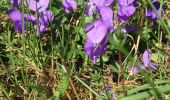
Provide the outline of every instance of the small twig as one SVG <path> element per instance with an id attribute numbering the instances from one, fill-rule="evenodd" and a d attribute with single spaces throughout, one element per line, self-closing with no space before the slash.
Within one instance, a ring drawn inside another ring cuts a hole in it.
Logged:
<path id="1" fill-rule="evenodd" d="M 122 55 L 120 51 L 119 50 L 118 56 L 119 54 L 119 61 L 120 67 L 119 80 L 121 80 L 122 84 L 123 94 L 123 96 L 126 96 L 125 86 L 125 82 L 123 74 L 123 70 L 122 61 Z"/>
<path id="2" fill-rule="evenodd" d="M 67 91 L 67 96 L 69 100 L 71 100 L 71 98 L 68 92 Z"/>
<path id="3" fill-rule="evenodd" d="M 81 100 L 80 99 L 77 92 L 73 82 L 70 76 L 69 79 L 69 80 L 74 93 L 77 99 L 77 100 Z"/>
<path id="4" fill-rule="evenodd" d="M 81 100 L 80 99 L 77 92 L 73 82 L 70 76 L 68 76 L 70 82 L 71 88 L 72 88 L 75 95 L 77 99 L 77 100 Z M 67 71 L 66 67 L 66 63 L 65 65 L 64 60 L 63 62 L 65 71 L 67 73 L 66 69 Z"/>

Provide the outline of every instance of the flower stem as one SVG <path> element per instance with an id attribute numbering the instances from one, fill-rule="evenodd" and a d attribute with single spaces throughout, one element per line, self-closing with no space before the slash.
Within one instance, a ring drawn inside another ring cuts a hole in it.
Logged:
<path id="1" fill-rule="evenodd" d="M 119 54 L 119 61 L 120 67 L 119 80 L 121 79 L 123 92 L 123 96 L 126 96 L 125 85 L 125 81 L 123 73 L 122 59 L 122 55 L 120 51 L 119 50 L 118 56 Z"/>

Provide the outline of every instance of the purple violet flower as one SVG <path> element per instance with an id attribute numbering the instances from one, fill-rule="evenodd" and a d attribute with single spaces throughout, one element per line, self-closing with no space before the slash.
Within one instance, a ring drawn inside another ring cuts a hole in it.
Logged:
<path id="1" fill-rule="evenodd" d="M 40 32 L 43 32 L 47 30 L 47 27 L 49 23 L 53 20 L 54 16 L 52 12 L 48 10 L 46 11 L 41 14 L 39 18 L 39 22 Z"/>
<path id="2" fill-rule="evenodd" d="M 39 20 L 39 25 L 40 31 L 41 33 L 47 30 L 47 26 L 49 25 L 50 21 L 52 21 L 54 17 L 53 13 L 51 11 L 47 10 L 47 11 L 42 12 L 44 13 L 40 13 L 39 18 L 38 22 Z M 30 14 L 26 14 L 24 15 L 27 21 L 32 23 L 33 24 L 35 29 L 37 29 L 37 22 L 36 17 Z"/>
<path id="3" fill-rule="evenodd" d="M 127 21 L 129 17 L 135 13 L 136 9 L 132 4 L 134 1 L 135 0 L 118 0 L 119 7 L 118 11 L 118 15 L 117 16 L 119 20 L 123 23 Z"/>
<path id="4" fill-rule="evenodd" d="M 98 57 L 100 56 L 105 52 L 107 43 L 108 42 L 108 38 L 105 36 L 103 40 L 98 44 L 93 43 L 93 42 L 88 39 L 87 38 L 86 42 L 84 46 L 84 49 L 86 53 L 91 59 L 93 62 L 94 63 L 96 63 Z"/>
<path id="5" fill-rule="evenodd" d="M 98 19 L 97 19 L 92 23 L 87 23 L 85 29 L 86 34 L 88 39 L 93 43 L 95 44 L 99 44 L 103 39 L 106 35 L 107 31 L 107 26 L 102 20 Z"/>
<path id="6" fill-rule="evenodd" d="M 138 62 L 138 67 L 140 67 L 142 69 L 147 69 L 145 68 L 149 66 L 152 70 L 156 71 L 157 69 L 155 65 L 151 62 L 152 53 L 150 49 L 146 50 L 145 50 L 142 56 L 142 59 L 143 65 L 139 63 Z M 139 69 L 136 67 L 132 66 L 131 71 L 132 69 L 132 72 L 136 73 L 134 74 L 139 73 Z"/>
<path id="7" fill-rule="evenodd" d="M 68 13 L 69 12 L 76 9 L 77 8 L 77 4 L 75 0 L 63 0 L 64 11 Z"/>
<path id="8" fill-rule="evenodd" d="M 32 11 L 36 11 L 36 7 L 38 11 L 39 20 L 38 18 L 39 24 L 39 28 L 41 33 L 45 31 L 46 31 L 48 25 L 50 21 L 52 21 L 54 16 L 52 12 L 48 10 L 46 10 L 49 4 L 50 0 L 27 0 L 24 2 L 26 6 L 27 4 L 30 10 L 31 9 Z M 15 8 L 10 10 L 9 9 L 8 15 L 14 22 L 14 27 L 21 35 L 22 33 L 22 15 L 20 11 Z M 25 23 L 24 24 L 24 31 L 26 31 L 26 22 L 31 22 L 34 26 L 35 29 L 37 29 L 37 20 L 35 16 L 31 14 L 24 14 Z M 19 5 L 20 1 L 21 0 L 11 0 L 11 3 L 15 6 L 13 7 L 17 7 Z"/>
<path id="9" fill-rule="evenodd" d="M 142 60 L 145 67 L 149 66 L 149 67 L 155 71 L 156 70 L 158 69 L 153 65 L 153 63 L 151 61 L 152 53 L 150 49 L 146 50 L 145 50 L 144 54 L 143 52 Z"/>
<path id="10" fill-rule="evenodd" d="M 30 14 L 24 14 L 24 16 L 27 22 L 31 22 L 34 26 L 35 25 L 37 20 L 36 21 L 36 17 Z"/>
<path id="11" fill-rule="evenodd" d="M 14 22 L 14 26 L 15 30 L 17 30 L 21 35 L 22 33 L 22 15 L 20 11 L 14 8 L 15 9 L 11 9 L 8 11 L 8 15 Z M 26 31 L 26 23 L 25 21 L 24 27 L 24 31 Z"/>
<path id="12" fill-rule="evenodd" d="M 137 67 L 132 66 L 131 69 L 131 71 L 135 74 L 139 73 L 139 71 Z"/>
<path id="13" fill-rule="evenodd" d="M 96 11 L 97 7 L 100 8 L 101 7 L 105 7 L 103 6 L 108 7 L 109 7 L 114 0 L 89 0 L 89 1 L 86 6 L 86 13 L 88 16 L 92 16 L 94 11 Z"/>
<path id="14" fill-rule="evenodd" d="M 25 3 L 25 5 L 28 5 L 29 9 L 35 12 L 36 12 L 37 9 L 38 12 L 42 12 L 46 10 L 49 4 L 50 0 L 26 0 Z"/>
<path id="15" fill-rule="evenodd" d="M 149 19 L 153 20 L 156 20 L 157 18 L 157 16 L 153 9 L 148 5 L 147 10 L 145 12 L 145 17 L 146 15 Z M 156 9 L 159 15 L 162 16 L 163 16 L 163 10 L 161 11 L 160 7 L 160 3 L 156 0 L 153 0 L 152 3 Z M 165 3 L 163 6 L 163 8 L 167 5 Z"/>

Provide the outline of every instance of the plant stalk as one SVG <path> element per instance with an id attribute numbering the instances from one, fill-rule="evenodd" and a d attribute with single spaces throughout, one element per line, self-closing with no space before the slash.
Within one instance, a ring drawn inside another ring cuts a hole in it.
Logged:
<path id="1" fill-rule="evenodd" d="M 122 84 L 123 94 L 124 98 L 126 96 L 125 83 L 125 81 L 123 73 L 122 59 L 122 55 L 120 51 L 119 50 L 118 56 L 119 54 L 119 61 L 120 67 L 119 80 L 121 80 Z"/>

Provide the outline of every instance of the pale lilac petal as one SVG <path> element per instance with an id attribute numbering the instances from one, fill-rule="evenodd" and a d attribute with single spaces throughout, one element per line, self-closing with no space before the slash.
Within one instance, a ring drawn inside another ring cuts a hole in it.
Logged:
<path id="1" fill-rule="evenodd" d="M 104 6 L 110 6 L 113 2 L 115 0 L 105 0 Z"/>
<path id="2" fill-rule="evenodd" d="M 105 0 L 93 0 L 93 2 L 94 2 L 96 6 L 104 6 L 105 2 Z"/>
<path id="3" fill-rule="evenodd" d="M 36 10 L 39 12 L 42 12 L 46 10 L 49 4 L 50 0 L 39 0 L 38 2 L 35 0 L 27 0 L 25 3 L 25 5 L 28 5 L 29 9 L 33 11 L 37 11 Z"/>
<path id="4" fill-rule="evenodd" d="M 109 7 L 98 7 L 97 10 L 98 11 L 103 22 L 105 22 L 105 23 L 109 28 L 109 26 L 113 26 L 113 12 L 111 8 Z"/>
<path id="5" fill-rule="evenodd" d="M 118 4 L 123 6 L 127 6 L 131 4 L 134 0 L 118 0 Z"/>
<path id="6" fill-rule="evenodd" d="M 47 27 L 45 25 L 41 24 L 40 25 L 40 31 L 41 33 L 47 30 Z"/>
<path id="7" fill-rule="evenodd" d="M 136 10 L 136 8 L 132 6 L 125 6 L 127 7 L 121 6 L 118 11 L 118 15 L 121 16 L 125 16 L 129 17 L 129 16 L 133 15 Z"/>
<path id="8" fill-rule="evenodd" d="M 107 31 L 107 27 L 104 22 L 103 22 L 100 20 L 95 20 L 93 24 L 94 28 L 87 32 L 86 34 L 90 41 L 92 41 L 92 42 L 97 44 L 101 42 L 105 36 Z"/>
<path id="9" fill-rule="evenodd" d="M 137 67 L 132 66 L 131 71 L 135 74 L 139 73 L 139 71 Z"/>
<path id="10" fill-rule="evenodd" d="M 126 5 L 124 6 L 129 5 L 135 1 L 133 0 L 125 0 L 124 5 Z"/>
<path id="11" fill-rule="evenodd" d="M 124 0 L 117 0 L 119 5 L 124 5 Z"/>
<path id="12" fill-rule="evenodd" d="M 151 61 L 151 50 L 149 49 L 147 50 L 145 50 L 144 54 L 143 52 L 142 60 L 144 64 L 144 66 L 148 66 L 148 65 Z"/>
<path id="13" fill-rule="evenodd" d="M 144 66 L 140 63 L 139 63 L 136 65 L 142 69 L 146 69 L 146 66 Z"/>
<path id="14" fill-rule="evenodd" d="M 67 12 L 69 12 L 76 9 L 77 8 L 77 4 L 75 0 L 63 0 L 63 2 L 62 2 L 64 7 L 64 11 Z"/>
<path id="15" fill-rule="evenodd" d="M 14 21 L 22 21 L 22 15 L 20 11 L 16 9 L 12 9 L 8 11 L 8 16 Z"/>
<path id="16" fill-rule="evenodd" d="M 50 0 L 39 0 L 38 5 L 38 11 L 41 12 L 45 11 L 47 9 L 50 2 Z"/>
<path id="17" fill-rule="evenodd" d="M 35 11 L 36 11 L 36 7 L 38 11 L 38 3 L 34 0 L 26 0 L 25 2 L 26 3 L 24 4 L 28 6 L 30 10 Z"/>

